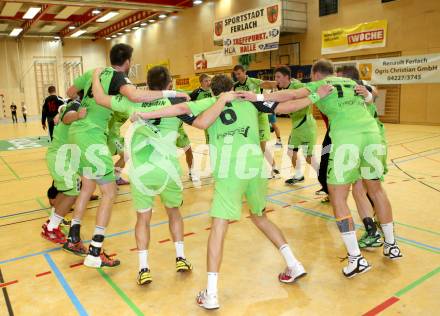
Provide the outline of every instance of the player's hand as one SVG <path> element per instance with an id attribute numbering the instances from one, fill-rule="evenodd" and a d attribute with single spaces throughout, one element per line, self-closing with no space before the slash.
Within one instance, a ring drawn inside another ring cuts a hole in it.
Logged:
<path id="1" fill-rule="evenodd" d="M 252 92 L 246 91 L 239 91 L 241 92 L 236 92 L 237 97 L 241 99 L 247 100 L 252 102 L 256 102 L 257 101 L 256 96 L 256 94 Z"/>
<path id="2" fill-rule="evenodd" d="M 103 70 L 103 68 L 96 68 L 93 73 L 94 80 L 95 79 L 97 78 L 95 77 L 99 77 Z"/>
<path id="3" fill-rule="evenodd" d="M 361 85 L 356 85 L 355 90 L 355 92 L 359 95 L 363 96 L 364 98 L 368 97 L 369 93 L 369 92 L 365 86 Z"/>
<path id="4" fill-rule="evenodd" d="M 83 107 L 84 108 L 80 108 L 78 111 L 78 117 L 79 119 L 83 119 L 87 114 L 87 108 Z"/>
<path id="5" fill-rule="evenodd" d="M 135 122 L 142 118 L 139 114 L 141 113 L 138 112 L 134 112 L 130 117 L 130 121 L 133 122 Z"/>
<path id="6" fill-rule="evenodd" d="M 46 130 L 47 126 L 46 128 L 46 124 L 42 124 L 43 131 L 44 130 Z"/>
<path id="7" fill-rule="evenodd" d="M 331 85 L 323 85 L 318 88 L 317 92 L 321 99 L 325 97 L 333 91 L 333 86 Z"/>
<path id="8" fill-rule="evenodd" d="M 54 118 L 54 123 L 56 126 L 59 122 L 59 114 L 57 114 Z"/>
<path id="9" fill-rule="evenodd" d="M 221 99 L 227 103 L 232 101 L 238 98 L 238 96 L 236 92 L 231 91 L 229 92 L 224 92 L 220 94 L 220 99 Z"/>
<path id="10" fill-rule="evenodd" d="M 176 98 L 184 98 L 187 100 L 185 101 L 189 101 L 191 100 L 189 95 L 185 93 L 181 92 L 176 92 Z"/>

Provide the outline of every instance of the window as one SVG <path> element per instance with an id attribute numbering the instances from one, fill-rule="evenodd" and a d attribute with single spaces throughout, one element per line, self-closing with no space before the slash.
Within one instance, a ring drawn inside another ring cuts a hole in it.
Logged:
<path id="1" fill-rule="evenodd" d="M 337 13 L 338 11 L 338 0 L 320 0 L 319 3 L 319 16 L 324 16 Z"/>

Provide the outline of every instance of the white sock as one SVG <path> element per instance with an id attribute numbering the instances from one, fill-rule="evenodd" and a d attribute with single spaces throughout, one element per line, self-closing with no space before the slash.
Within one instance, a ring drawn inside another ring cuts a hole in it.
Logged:
<path id="1" fill-rule="evenodd" d="M 361 254 L 358 244 L 355 231 L 351 231 L 347 232 L 341 233 L 341 236 L 343 240 L 347 250 L 348 254 L 352 256 L 357 256 Z"/>
<path id="2" fill-rule="evenodd" d="M 218 272 L 208 272 L 207 291 L 208 294 L 217 294 L 217 292 Z"/>
<path id="3" fill-rule="evenodd" d="M 117 167 L 113 170 L 115 170 L 115 176 L 117 180 L 121 178 L 122 168 Z"/>
<path id="4" fill-rule="evenodd" d="M 96 225 L 95 228 L 93 235 L 95 236 L 96 235 L 103 235 L 104 237 L 105 233 L 105 229 L 107 228 L 100 226 Z"/>
<path id="5" fill-rule="evenodd" d="M 298 261 L 294 255 L 289 245 L 287 244 L 283 244 L 279 249 L 285 260 L 287 266 L 290 267 L 294 267 L 298 262 Z"/>
<path id="6" fill-rule="evenodd" d="M 77 219 L 73 218 L 71 221 L 71 226 L 76 225 L 80 225 L 81 223 L 81 219 Z"/>
<path id="7" fill-rule="evenodd" d="M 295 166 L 295 171 L 294 178 L 299 179 L 303 177 L 303 174 L 302 170 L 301 165 L 297 163 L 296 168 Z"/>
<path id="8" fill-rule="evenodd" d="M 62 217 L 54 212 L 53 212 L 50 217 L 49 220 L 49 224 L 48 222 L 47 228 L 49 231 L 53 231 L 54 228 L 58 228 L 63 219 L 63 217 Z"/>
<path id="9" fill-rule="evenodd" d="M 139 270 L 146 269 L 144 268 L 149 268 L 148 263 L 148 250 L 138 250 L 139 266 Z"/>
<path id="10" fill-rule="evenodd" d="M 178 241 L 174 243 L 176 252 L 176 258 L 185 258 L 184 251 L 184 242 L 182 241 Z"/>
<path id="11" fill-rule="evenodd" d="M 387 242 L 389 244 L 393 244 L 395 243 L 394 232 L 394 227 L 393 222 L 389 222 L 391 223 L 381 224 L 381 227 L 384 234 L 384 236 L 385 242 Z"/>

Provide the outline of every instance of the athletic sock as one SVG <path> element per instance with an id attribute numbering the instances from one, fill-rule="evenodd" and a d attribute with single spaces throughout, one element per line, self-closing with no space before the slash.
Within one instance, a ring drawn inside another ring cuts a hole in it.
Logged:
<path id="1" fill-rule="evenodd" d="M 95 228 L 93 236 L 94 235 L 105 235 L 105 233 L 106 227 L 96 225 Z"/>
<path id="2" fill-rule="evenodd" d="M 349 231 L 347 232 L 341 233 L 341 236 L 343 240 L 347 250 L 348 254 L 352 256 L 359 256 L 361 253 L 358 244 L 355 231 Z"/>
<path id="3" fill-rule="evenodd" d="M 100 256 L 103 243 L 104 239 L 104 235 L 94 235 L 91 242 L 89 246 L 89 255 L 96 257 L 98 257 Z"/>
<path id="4" fill-rule="evenodd" d="M 295 179 L 299 179 L 303 177 L 303 173 L 301 169 L 302 169 L 300 165 L 297 164 L 295 168 L 295 172 L 294 177 Z"/>
<path id="5" fill-rule="evenodd" d="M 280 144 L 282 142 L 281 139 L 282 138 L 277 138 L 277 140 Z"/>
<path id="6" fill-rule="evenodd" d="M 48 222 L 47 228 L 49 231 L 53 231 L 53 229 L 58 228 L 63 219 L 63 217 L 62 217 L 54 212 L 53 212 L 50 217 L 49 220 L 49 224 Z"/>
<path id="7" fill-rule="evenodd" d="M 184 251 L 184 241 L 178 241 L 174 243 L 176 252 L 176 258 L 185 258 Z"/>
<path id="8" fill-rule="evenodd" d="M 294 255 L 289 245 L 287 244 L 283 244 L 279 249 L 285 260 L 287 266 L 290 267 L 294 267 L 298 262 L 298 261 Z"/>
<path id="9" fill-rule="evenodd" d="M 139 266 L 139 271 L 143 269 L 149 269 L 148 262 L 148 250 L 138 250 Z"/>
<path id="10" fill-rule="evenodd" d="M 71 222 L 71 226 L 78 225 L 82 224 L 81 223 L 81 219 L 72 218 Z"/>
<path id="11" fill-rule="evenodd" d="M 370 217 L 365 217 L 362 221 L 369 236 L 373 236 L 376 234 L 377 230 L 376 224 L 375 224 L 374 220 Z"/>
<path id="12" fill-rule="evenodd" d="M 117 167 L 116 166 L 114 170 L 116 179 L 117 180 L 121 178 L 122 168 Z"/>
<path id="13" fill-rule="evenodd" d="M 394 227 L 393 222 L 389 222 L 391 223 L 381 224 L 381 227 L 384 234 L 384 238 L 386 243 L 390 244 L 394 244 L 395 243 L 394 232 Z"/>
<path id="14" fill-rule="evenodd" d="M 218 276 L 218 272 L 208 272 L 207 289 L 207 293 L 208 295 L 215 294 L 213 295 L 217 294 L 218 289 L 217 288 Z"/>

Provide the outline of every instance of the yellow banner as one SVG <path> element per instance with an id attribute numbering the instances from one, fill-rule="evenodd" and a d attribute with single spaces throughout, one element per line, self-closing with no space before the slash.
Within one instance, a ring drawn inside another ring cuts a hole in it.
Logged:
<path id="1" fill-rule="evenodd" d="M 192 91 L 198 88 L 200 84 L 199 81 L 199 77 L 197 76 L 193 76 L 189 77 L 179 78 L 175 79 L 175 89 L 177 90 Z"/>
<path id="2" fill-rule="evenodd" d="M 347 27 L 330 30 L 322 32 L 322 43 L 321 54 L 329 54 L 363 49 L 370 48 L 385 47 L 386 43 L 387 24 L 387 20 L 378 20 L 376 21 L 363 23 Z"/>
<path id="3" fill-rule="evenodd" d="M 166 60 L 160 61 L 157 63 L 151 63 L 146 65 L 146 68 L 147 72 L 152 68 L 156 66 L 163 66 L 169 69 L 170 69 L 170 64 L 168 59 Z"/>

